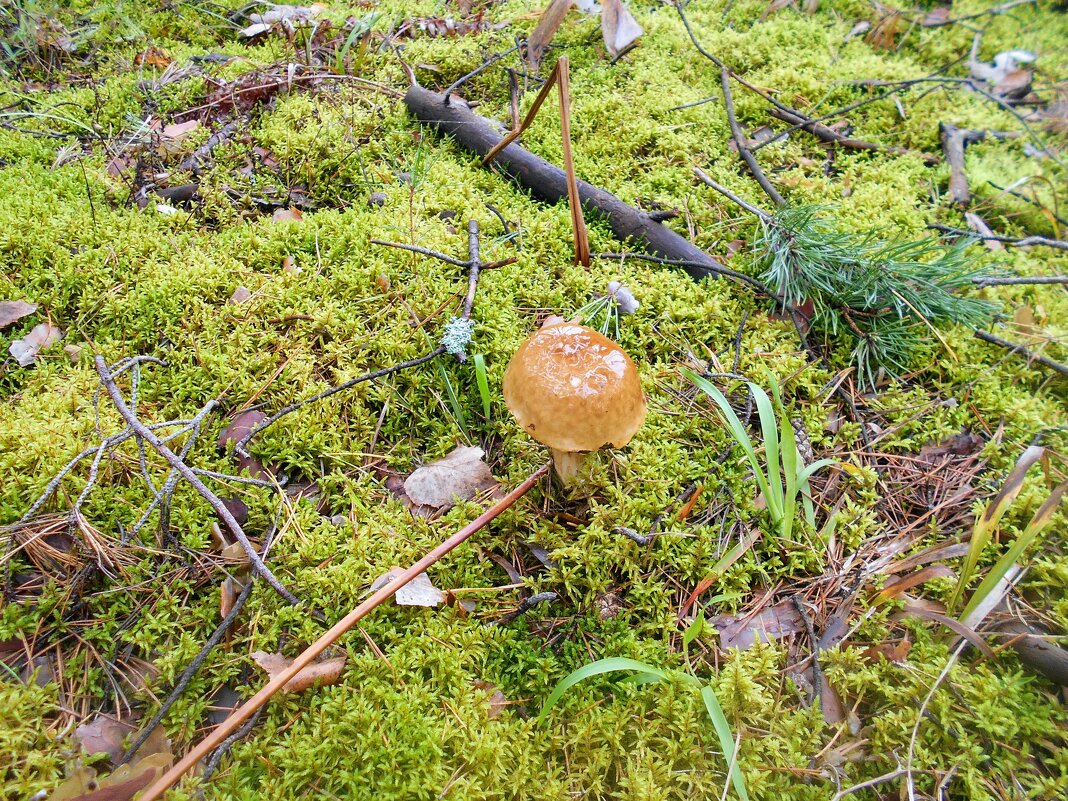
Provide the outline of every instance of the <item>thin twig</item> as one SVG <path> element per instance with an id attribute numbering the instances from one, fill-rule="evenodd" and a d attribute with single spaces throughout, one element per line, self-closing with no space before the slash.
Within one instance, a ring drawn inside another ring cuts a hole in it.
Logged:
<path id="1" fill-rule="evenodd" d="M 451 94 L 462 85 L 476 76 L 486 69 L 507 56 L 515 52 L 521 47 L 522 43 L 520 42 L 507 50 L 492 56 L 478 67 L 470 72 L 462 76 L 444 90 L 443 94 L 445 98 L 444 103 L 448 106 Z"/>
<path id="2" fill-rule="evenodd" d="M 766 222 L 771 220 L 772 214 L 744 200 L 714 180 L 698 167 L 694 167 L 694 173 L 697 178 L 738 205 Z"/>
<path id="3" fill-rule="evenodd" d="M 1037 363 L 1055 371 L 1063 376 L 1068 376 L 1068 366 L 1040 354 L 1034 352 L 1022 345 L 1012 343 L 983 330 L 975 330 L 974 336 L 983 341 L 1003 347 L 1011 352 L 1020 354 L 1026 358 L 1028 364 Z"/>
<path id="4" fill-rule="evenodd" d="M 624 259 L 631 258 L 669 266 L 692 267 L 699 267 L 706 270 L 710 273 L 734 279 L 747 284 L 768 297 L 775 297 L 767 286 L 757 279 L 747 275 L 718 265 L 712 266 L 704 264 L 682 260 L 675 260 L 639 253 L 592 253 L 591 257 L 606 259 Z"/>
<path id="5" fill-rule="evenodd" d="M 426 363 L 446 353 L 446 347 L 440 346 L 421 356 L 391 366 L 370 371 L 345 382 L 285 407 L 250 429 L 246 435 L 236 442 L 233 452 L 244 457 L 249 457 L 247 446 L 253 438 L 280 419 L 304 407 L 349 389 L 361 383 L 380 378 Z M 370 242 L 383 246 L 396 248 L 426 255 L 455 266 L 465 267 L 469 269 L 468 289 L 463 308 L 463 319 L 470 319 L 479 277 L 483 268 L 495 267 L 500 264 L 482 265 L 480 260 L 479 231 L 477 221 L 471 220 L 468 226 L 468 261 L 461 261 L 445 254 L 417 246 L 374 239 Z"/>
<path id="6" fill-rule="evenodd" d="M 222 760 L 234 745 L 249 734 L 255 726 L 265 709 L 260 708 L 236 731 L 228 737 L 223 742 L 211 755 L 206 761 L 203 771 L 199 777 L 205 781 L 215 774 Z"/>
<path id="7" fill-rule="evenodd" d="M 1001 277 L 989 277 L 973 279 L 973 284 L 978 287 L 1013 285 L 1036 285 L 1059 284 L 1068 284 L 1068 275 L 1058 275 L 1054 276 L 1023 276 Z"/>
<path id="8" fill-rule="evenodd" d="M 201 649 L 181 673 L 167 697 L 151 720 L 144 726 L 119 760 L 119 764 L 127 763 L 149 737 L 185 690 L 195 675 L 213 650 L 233 626 L 251 594 L 254 582 L 250 579 L 235 599 L 229 612 L 218 625 Z"/>
<path id="9" fill-rule="evenodd" d="M 749 150 L 747 144 L 748 139 L 742 130 L 736 116 L 730 85 L 730 73 L 726 66 L 722 66 L 720 72 L 721 84 L 724 95 L 724 103 L 730 127 L 739 155 L 747 165 L 754 178 L 776 206 L 786 206 L 786 201 L 771 183 L 762 170 L 753 154 Z"/>
<path id="10" fill-rule="evenodd" d="M 286 589 L 267 567 L 228 508 L 197 476 L 190 467 L 133 414 L 123 398 L 103 357 L 98 355 L 95 359 L 95 365 L 99 376 L 116 408 L 136 434 L 144 438 L 209 504 L 241 545 L 255 573 L 263 578 L 279 595 L 292 604 L 300 605 L 299 599 Z"/>
<path id="11" fill-rule="evenodd" d="M 298 673 L 360 620 L 385 601 L 470 537 L 488 525 L 529 491 L 552 467 L 547 463 L 535 471 L 497 503 L 425 555 L 406 570 L 372 594 L 294 659 L 288 667 L 278 673 L 253 696 L 237 709 L 209 735 L 190 751 L 160 778 L 147 788 L 140 801 L 155 801 L 203 758 L 225 741 L 228 736 L 261 707 Z"/>
<path id="12" fill-rule="evenodd" d="M 1061 250 L 1068 250 L 1068 241 L 1053 239 L 1036 235 L 1032 235 L 1025 237 L 1013 237 L 990 234 L 980 234 L 978 238 L 1000 242 L 1008 245 L 1018 247 L 1043 246 Z M 1034 279 L 1024 280 L 988 279 L 976 279 L 975 283 L 982 285 L 994 285 L 1000 283 L 1064 283 L 1067 279 L 1063 276 L 1053 276 L 1045 280 Z M 931 224 L 927 228 L 956 235 L 974 237 L 978 235 L 973 231 L 937 224 Z"/>
<path id="13" fill-rule="evenodd" d="M 826 126 L 822 125 L 799 113 L 794 114 L 774 107 L 770 113 L 775 117 L 786 122 L 794 124 L 825 142 L 856 150 L 880 151 L 895 155 L 910 156 L 918 156 L 930 165 L 940 162 L 939 156 L 912 150 L 900 146 L 886 145 L 861 140 L 846 136 Z"/>

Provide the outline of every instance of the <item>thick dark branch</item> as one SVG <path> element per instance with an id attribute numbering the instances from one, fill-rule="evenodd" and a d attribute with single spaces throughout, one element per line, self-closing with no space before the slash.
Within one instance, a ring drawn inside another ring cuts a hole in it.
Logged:
<path id="1" fill-rule="evenodd" d="M 610 193 L 583 181 L 578 181 L 579 194 L 584 210 L 607 219 L 615 236 L 622 241 L 633 239 L 650 252 L 676 262 L 694 278 L 705 278 L 710 271 L 706 268 L 718 266 L 714 258 L 647 214 L 632 207 Z M 504 138 L 498 124 L 473 112 L 455 98 L 446 106 L 443 96 L 418 86 L 411 86 L 405 96 L 405 102 L 410 112 L 420 120 L 453 137 L 467 149 L 483 157 Z M 512 142 L 492 162 L 540 200 L 554 204 L 567 198 L 567 181 L 565 171 L 549 163 Z"/>

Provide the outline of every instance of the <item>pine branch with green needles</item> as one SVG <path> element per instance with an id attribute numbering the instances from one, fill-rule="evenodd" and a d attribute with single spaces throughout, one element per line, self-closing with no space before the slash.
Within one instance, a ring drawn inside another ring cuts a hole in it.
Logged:
<path id="1" fill-rule="evenodd" d="M 783 301 L 796 307 L 812 302 L 812 328 L 826 339 L 844 338 L 853 342 L 852 358 L 862 382 L 873 385 L 880 370 L 894 376 L 906 372 L 917 349 L 937 336 L 937 328 L 958 323 L 975 327 L 989 320 L 996 306 L 960 292 L 973 286 L 976 279 L 986 277 L 989 271 L 967 252 L 968 239 L 945 248 L 934 239 L 886 242 L 871 232 L 859 235 L 837 229 L 825 220 L 826 207 L 808 205 L 782 208 L 772 215 L 760 215 L 760 232 L 754 244 L 765 272 L 763 279 Z"/>

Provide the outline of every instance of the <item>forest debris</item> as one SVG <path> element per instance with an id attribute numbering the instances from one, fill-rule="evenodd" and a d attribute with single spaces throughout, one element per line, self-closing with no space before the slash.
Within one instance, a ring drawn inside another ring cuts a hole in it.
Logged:
<path id="1" fill-rule="evenodd" d="M 235 290 L 227 302 L 232 305 L 239 305 L 248 301 L 253 297 L 252 293 L 249 289 L 242 285 L 239 285 Z"/>
<path id="2" fill-rule="evenodd" d="M 274 210 L 271 218 L 273 222 L 301 222 L 303 218 L 301 211 L 297 208 L 291 207 L 289 208 L 279 208 Z"/>
<path id="3" fill-rule="evenodd" d="M 131 801 L 138 793 L 168 770 L 173 763 L 174 757 L 165 737 L 161 736 L 152 739 L 149 743 L 152 747 L 141 748 L 145 756 L 132 762 L 120 766 L 109 775 L 99 778 L 94 768 L 84 767 L 78 769 L 52 792 L 48 801 Z"/>
<path id="4" fill-rule="evenodd" d="M 397 605 L 408 606 L 436 607 L 445 601 L 445 593 L 433 586 L 427 574 L 423 572 L 397 591 L 394 596 Z M 386 573 L 374 580 L 369 590 L 373 592 L 390 583 L 403 573 L 404 569 L 398 566 L 394 566 Z"/>
<path id="5" fill-rule="evenodd" d="M 23 300 L 16 300 L 14 301 L 0 301 L 0 330 L 5 329 L 9 327 L 19 320 L 35 312 L 38 308 L 37 304 L 27 302 Z"/>
<path id="6" fill-rule="evenodd" d="M 458 447 L 443 458 L 416 469 L 404 482 L 404 489 L 407 496 L 414 504 L 443 508 L 452 508 L 456 499 L 467 500 L 485 490 L 497 487 L 497 483 L 483 459 L 484 451 L 477 447 Z"/>
<path id="7" fill-rule="evenodd" d="M 602 0 L 601 7 L 601 26 L 604 43 L 611 57 L 614 61 L 634 46 L 638 38 L 642 36 L 644 31 L 620 0 Z"/>
<path id="8" fill-rule="evenodd" d="M 75 739 L 79 742 L 86 754 L 107 753 L 112 762 L 117 762 L 124 750 L 123 743 L 126 736 L 136 730 L 135 726 L 126 720 L 117 719 L 99 712 L 90 722 L 79 725 L 75 730 Z"/>
<path id="9" fill-rule="evenodd" d="M 572 4 L 572 0 L 552 0 L 543 12 L 535 29 L 527 39 L 526 60 L 531 69 L 536 71 L 539 67 L 545 51 L 564 19 Z"/>
<path id="10" fill-rule="evenodd" d="M 951 202 L 962 207 L 969 206 L 971 194 L 964 163 L 965 150 L 967 145 L 983 140 L 986 132 L 979 130 L 963 129 L 949 123 L 940 123 L 940 135 L 945 158 L 950 170 L 948 193 Z"/>
<path id="11" fill-rule="evenodd" d="M 486 691 L 489 695 L 487 699 L 488 708 L 487 717 L 492 720 L 498 718 L 503 711 L 510 703 L 505 695 L 493 683 L 479 679 L 472 682 L 472 686 L 477 689 Z"/>
<path id="12" fill-rule="evenodd" d="M 276 5 L 261 13 L 249 13 L 248 20 L 251 24 L 239 32 L 242 37 L 251 38 L 258 36 L 274 29 L 287 33 L 292 33 L 296 28 L 308 25 L 327 8 L 324 4 L 317 3 L 311 6 Z"/>
<path id="13" fill-rule="evenodd" d="M 978 214 L 969 211 L 965 213 L 965 219 L 971 229 L 973 230 L 983 238 L 984 245 L 991 251 L 1003 251 L 1005 248 L 1004 244 L 995 238 L 989 238 L 996 236 L 992 230 Z"/>
<path id="14" fill-rule="evenodd" d="M 1038 58 L 1035 53 L 1024 50 L 1003 51 L 995 55 L 992 63 L 979 62 L 975 56 L 975 47 L 968 63 L 970 76 L 978 80 L 982 80 L 994 86 L 1005 80 L 1011 74 L 1020 70 L 1020 65 L 1034 62 Z"/>
<path id="15" fill-rule="evenodd" d="M 903 638 L 895 644 L 889 643 L 879 643 L 864 650 L 861 654 L 861 658 L 870 662 L 877 662 L 881 659 L 898 664 L 904 664 L 911 649 L 912 642 L 908 638 Z"/>
<path id="16" fill-rule="evenodd" d="M 164 126 L 160 134 L 161 138 L 159 149 L 161 155 L 173 155 L 181 150 L 181 140 L 188 136 L 201 126 L 200 120 L 193 119 L 180 123 L 174 123 Z"/>
<path id="17" fill-rule="evenodd" d="M 137 66 L 147 65 L 161 69 L 166 69 L 173 61 L 165 50 L 152 46 L 136 54 L 134 58 L 134 64 Z"/>
<path id="18" fill-rule="evenodd" d="M 9 347 L 9 352 L 15 359 L 19 366 L 27 367 L 35 363 L 39 352 L 46 349 L 61 339 L 64 331 L 48 323 L 40 323 L 32 329 L 26 337 L 12 341 Z"/>
<path id="19" fill-rule="evenodd" d="M 294 693 L 301 692 L 315 685 L 328 686 L 335 684 L 340 680 L 347 657 L 344 655 L 309 664 L 283 685 L 282 691 Z M 277 653 L 270 654 L 262 651 L 256 651 L 249 655 L 268 675 L 272 679 L 290 667 L 294 660 Z"/>
<path id="20" fill-rule="evenodd" d="M 764 608 L 755 615 L 721 616 L 710 621 L 720 634 L 720 644 L 723 649 L 738 648 L 745 651 L 758 642 L 769 642 L 774 639 L 779 639 L 805 630 L 804 622 L 796 606 L 790 601 L 784 601 L 775 605 Z"/>
<path id="21" fill-rule="evenodd" d="M 722 271 L 719 261 L 649 215 L 625 203 L 609 192 L 579 180 L 578 191 L 584 209 L 607 218 L 613 233 L 620 241 L 633 240 L 650 252 L 674 261 L 676 265 L 697 280 Z M 420 120 L 453 137 L 464 147 L 482 156 L 490 152 L 502 139 L 498 125 L 455 102 L 446 105 L 443 96 L 419 86 L 411 86 L 403 98 L 409 111 Z M 491 164 L 515 179 L 541 201 L 555 203 L 567 197 L 567 180 L 564 171 L 512 143 L 497 155 Z"/>

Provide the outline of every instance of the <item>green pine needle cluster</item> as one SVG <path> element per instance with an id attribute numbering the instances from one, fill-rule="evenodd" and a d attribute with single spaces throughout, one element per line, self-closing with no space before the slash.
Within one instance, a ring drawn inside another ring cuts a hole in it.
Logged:
<path id="1" fill-rule="evenodd" d="M 852 360 L 863 383 L 872 387 L 881 371 L 895 377 L 908 370 L 917 348 L 930 342 L 938 327 L 954 324 L 976 326 L 990 319 L 995 309 L 993 304 L 961 293 L 989 272 L 966 252 L 970 242 L 964 240 L 946 248 L 933 239 L 886 242 L 871 232 L 860 236 L 834 228 L 823 216 L 825 207 L 806 205 L 781 209 L 775 215 L 761 218 L 761 231 L 755 244 L 765 264 L 764 280 L 782 300 L 797 307 L 812 301 L 811 328 L 826 339 L 844 337 L 852 342 Z"/>

